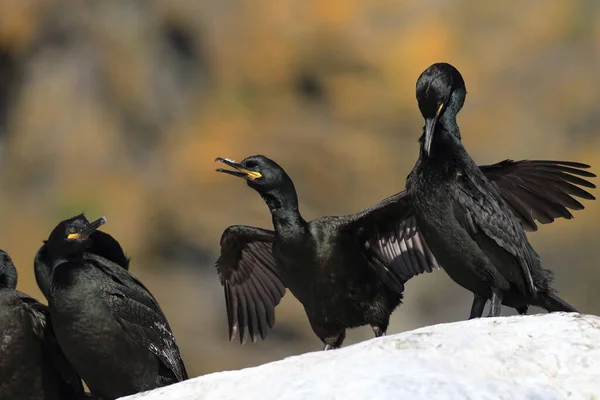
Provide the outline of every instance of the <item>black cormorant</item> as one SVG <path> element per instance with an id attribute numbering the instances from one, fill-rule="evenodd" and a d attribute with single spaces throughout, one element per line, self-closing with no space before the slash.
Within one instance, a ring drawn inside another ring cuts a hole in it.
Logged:
<path id="1" fill-rule="evenodd" d="M 81 380 L 73 368 L 68 362 L 57 343 L 50 321 L 48 307 L 16 289 L 17 281 L 17 270 L 8 254 L 0 250 L 0 399 L 39 400 L 77 400 L 85 398 Z"/>
<path id="2" fill-rule="evenodd" d="M 246 179 L 249 186 L 257 191 L 265 201 L 271 212 L 275 232 L 244 226 L 231 226 L 224 232 L 221 242 L 222 251 L 217 266 L 225 291 L 231 339 L 239 327 L 242 344 L 248 336 L 254 340 L 260 335 L 263 339 L 274 322 L 274 308 L 284 294 L 287 286 L 304 307 L 313 331 L 325 345 L 324 350 L 341 347 L 346 329 L 370 324 L 376 336 L 384 334 L 387 329 L 390 315 L 401 301 L 404 281 L 388 285 L 378 276 L 376 264 L 371 266 L 362 253 L 357 234 L 362 227 L 359 217 L 325 217 L 306 222 L 299 213 L 297 195 L 292 180 L 278 164 L 263 156 L 251 156 L 239 163 L 220 158 L 216 159 L 235 169 L 220 169 L 216 170 Z"/>
<path id="3" fill-rule="evenodd" d="M 217 159 L 235 170 L 218 170 L 247 180 L 248 185 L 259 193 L 271 210 L 275 231 L 246 226 L 232 226 L 225 230 L 221 239 L 221 253 L 217 267 L 225 292 L 230 341 L 238 334 L 243 344 L 249 336 L 254 342 L 259 336 L 264 339 L 275 320 L 274 310 L 288 287 L 304 306 L 313 330 L 328 348 L 340 347 L 347 328 L 370 324 L 376 336 L 385 334 L 391 313 L 401 300 L 405 282 L 413 276 L 438 269 L 439 265 L 418 231 L 408 192 L 398 193 L 356 214 L 340 217 L 326 217 L 307 222 L 299 214 L 297 196 L 291 179 L 276 163 L 263 156 L 252 156 L 239 163 L 221 158 Z M 594 187 L 591 183 L 566 173 L 595 176 L 581 169 L 586 165 L 544 161 L 503 162 L 480 168 L 497 186 L 499 191 L 521 208 L 523 224 L 533 230 L 537 229 L 534 219 L 550 222 L 557 217 L 571 218 L 566 207 L 583 208 L 563 186 L 554 197 L 540 197 L 539 184 L 555 182 L 568 187 L 570 179 L 577 179 L 582 186 Z M 582 197 L 591 197 L 588 193 L 574 186 Z M 547 214 L 540 214 L 549 206 L 552 210 Z"/>
<path id="4" fill-rule="evenodd" d="M 105 222 L 105 217 L 89 223 L 82 214 L 61 222 L 56 226 L 46 242 L 47 260 L 52 266 L 51 294 L 49 304 L 55 332 L 59 343 L 68 359 L 89 387 L 94 398 L 111 399 L 167 385 L 187 379 L 187 374 L 177 346 L 169 325 L 156 300 L 143 284 L 125 268 L 97 254 L 86 252 L 91 234 Z"/>
<path id="5" fill-rule="evenodd" d="M 129 259 L 125 254 L 119 242 L 109 234 L 99 230 L 96 230 L 90 235 L 85 252 L 95 254 L 104 258 L 126 269 L 129 269 Z M 51 279 L 52 265 L 47 258 L 47 249 L 45 241 L 37 252 L 34 259 L 34 269 L 36 281 L 41 291 L 49 302 Z M 81 218 L 86 218 L 82 214 Z"/>
<path id="6" fill-rule="evenodd" d="M 419 230 L 432 252 L 451 278 L 460 285 L 474 293 L 475 297 L 470 317 L 480 317 L 487 300 L 491 301 L 490 316 L 499 316 L 502 303 L 524 313 L 529 305 L 535 305 L 550 311 L 563 311 L 576 312 L 576 309 L 558 297 L 551 285 L 552 272 L 542 268 L 539 257 L 528 241 L 523 225 L 522 212 L 529 213 L 534 217 L 545 216 L 569 216 L 562 207 L 543 206 L 533 213 L 526 204 L 503 197 L 488 175 L 477 166 L 463 147 L 456 117 L 466 98 L 466 88 L 462 76 L 452 65 L 438 62 L 423 72 L 417 81 L 416 92 L 419 108 L 425 120 L 424 133 L 420 140 L 420 156 L 407 181 L 406 187 L 412 202 Z M 567 206 L 578 206 L 569 195 L 576 195 L 586 198 L 594 197 L 569 183 L 586 184 L 578 178 L 564 174 L 562 179 L 546 179 L 530 186 L 540 197 L 527 193 L 537 201 L 544 198 L 557 200 Z M 541 164 L 532 170 L 532 178 L 563 168 L 568 173 L 572 164 L 564 163 L 537 162 Z M 516 188 L 521 191 L 523 183 L 516 181 Z"/>

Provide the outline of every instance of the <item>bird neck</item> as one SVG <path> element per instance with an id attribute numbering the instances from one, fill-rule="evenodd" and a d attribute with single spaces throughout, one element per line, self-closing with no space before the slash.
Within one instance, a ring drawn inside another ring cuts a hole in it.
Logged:
<path id="1" fill-rule="evenodd" d="M 44 244 L 38 251 L 34 259 L 34 273 L 36 281 L 40 290 L 45 297 L 49 300 L 51 283 L 52 267 L 52 263 L 48 259 L 47 254 L 47 250 Z"/>
<path id="2" fill-rule="evenodd" d="M 57 266 L 67 262 L 74 263 L 83 262 L 84 250 L 73 252 L 53 251 L 55 250 L 49 247 L 45 250 L 47 251 L 47 256 L 46 260 L 51 266 L 52 272 Z"/>
<path id="3" fill-rule="evenodd" d="M 297 195 L 293 186 L 285 190 L 278 189 L 270 191 L 262 195 L 270 210 L 272 217 L 273 225 L 278 235 L 288 237 L 303 233 L 307 224 L 299 212 Z"/>
<path id="4" fill-rule="evenodd" d="M 460 131 L 457 122 L 457 113 L 450 104 L 449 107 L 444 114 L 441 115 L 438 121 L 438 126 L 443 127 L 446 132 L 459 141 L 461 140 Z"/>
<path id="5" fill-rule="evenodd" d="M 0 289 L 16 289 L 17 283 L 17 275 L 16 270 L 13 266 L 12 268 L 8 266 L 2 265 L 0 268 Z"/>
<path id="6" fill-rule="evenodd" d="M 446 159 L 449 153 L 455 153 L 463 149 L 460 132 L 456 119 L 456 114 L 447 112 L 439 118 L 436 124 L 429 153 L 428 155 L 424 148 L 424 134 L 421 138 L 421 157 L 424 159 L 430 158 L 435 159 L 439 158 Z"/>

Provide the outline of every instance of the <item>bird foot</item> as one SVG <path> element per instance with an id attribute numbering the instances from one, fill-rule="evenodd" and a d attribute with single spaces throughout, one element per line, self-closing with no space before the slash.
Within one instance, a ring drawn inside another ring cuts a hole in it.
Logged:
<path id="1" fill-rule="evenodd" d="M 502 294 L 495 292 L 497 291 L 492 291 L 492 295 L 490 301 L 490 311 L 488 315 L 488 317 L 496 317 L 500 316 L 501 310 L 502 301 L 503 297 Z"/>
<path id="2" fill-rule="evenodd" d="M 482 316 L 485 306 L 487 299 L 474 294 L 474 298 L 470 314 L 469 319 L 479 318 Z"/>
<path id="3" fill-rule="evenodd" d="M 386 334 L 386 331 L 382 329 L 378 326 L 371 326 L 376 338 L 387 335 Z"/>

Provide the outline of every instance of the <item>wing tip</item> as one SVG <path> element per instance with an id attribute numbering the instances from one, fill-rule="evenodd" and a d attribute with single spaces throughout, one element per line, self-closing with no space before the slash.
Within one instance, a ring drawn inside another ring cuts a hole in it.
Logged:
<path id="1" fill-rule="evenodd" d="M 229 337 L 229 341 L 232 342 L 236 338 L 238 330 L 238 326 L 237 323 L 230 327 Z"/>

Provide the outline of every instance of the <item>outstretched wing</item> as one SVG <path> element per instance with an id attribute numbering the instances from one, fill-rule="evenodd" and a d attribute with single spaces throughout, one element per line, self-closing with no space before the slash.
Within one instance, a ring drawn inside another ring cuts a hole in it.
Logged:
<path id="1" fill-rule="evenodd" d="M 594 200 L 594 196 L 580 187 L 595 188 L 594 184 L 580 177 L 592 178 L 596 175 L 588 171 L 589 165 L 574 162 L 539 160 L 527 160 L 519 161 L 505 160 L 495 164 L 480 166 L 480 169 L 521 220 L 524 229 L 535 232 L 538 228 L 534 220 L 544 224 L 551 223 L 557 218 L 573 219 L 569 209 L 580 210 L 585 207 L 575 198 Z"/>
<path id="2" fill-rule="evenodd" d="M 418 229 L 415 216 L 411 215 L 405 218 L 400 220 L 394 225 L 392 230 L 384 231 L 375 230 L 374 235 L 370 237 L 369 243 L 370 251 L 377 255 L 371 262 L 374 263 L 381 262 L 379 268 L 383 268 L 386 283 L 390 278 L 394 280 L 394 284 L 400 283 L 404 284 L 409 279 L 420 274 L 432 272 L 441 268 Z"/>
<path id="3" fill-rule="evenodd" d="M 524 229 L 532 231 L 537 230 L 536 220 L 542 223 L 549 223 L 560 217 L 569 219 L 573 217 L 568 209 L 577 210 L 585 208 L 575 197 L 592 200 L 596 198 L 581 187 L 595 188 L 594 184 L 580 177 L 593 178 L 595 174 L 584 170 L 590 167 L 585 164 L 562 161 L 532 160 L 516 161 L 506 160 L 495 164 L 483 166 L 480 169 L 500 195 L 508 204 L 519 219 Z M 394 290 L 402 291 L 407 280 L 422 273 L 431 272 L 440 268 L 440 264 L 433 255 L 419 231 L 408 194 L 404 191 L 387 198 L 359 213 L 347 217 L 347 226 L 360 232 L 359 239 L 365 246 L 365 253 L 371 266 L 377 270 L 384 281 Z M 526 249 L 521 249 L 525 258 L 531 253 Z M 496 235 L 503 235 L 500 229 Z"/>
<path id="4" fill-rule="evenodd" d="M 357 214 L 351 215 L 345 218 L 346 228 L 356 230 L 359 242 L 370 265 L 390 288 L 399 293 L 403 292 L 405 282 L 417 275 L 440 269 L 440 266 L 418 229 L 408 193 L 404 191 L 387 198 Z"/>
<path id="5" fill-rule="evenodd" d="M 275 232 L 253 227 L 236 225 L 226 229 L 221 238 L 221 254 L 216 264 L 221 283 L 224 288 L 229 328 L 229 338 L 233 341 L 239 329 L 240 340 L 243 345 L 249 336 L 252 341 L 256 341 L 257 337 L 265 338 L 269 329 L 273 327 L 275 320 L 274 310 L 285 293 L 286 287 L 278 273 L 272 247 L 275 240 Z"/>

